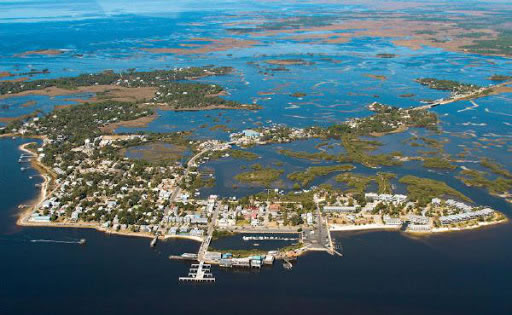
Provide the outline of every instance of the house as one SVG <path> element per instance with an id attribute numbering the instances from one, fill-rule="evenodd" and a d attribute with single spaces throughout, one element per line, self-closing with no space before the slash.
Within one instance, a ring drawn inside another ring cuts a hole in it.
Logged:
<path id="1" fill-rule="evenodd" d="M 256 138 L 260 137 L 261 134 L 258 132 L 251 129 L 247 129 L 243 131 L 244 136 L 250 138 Z"/>

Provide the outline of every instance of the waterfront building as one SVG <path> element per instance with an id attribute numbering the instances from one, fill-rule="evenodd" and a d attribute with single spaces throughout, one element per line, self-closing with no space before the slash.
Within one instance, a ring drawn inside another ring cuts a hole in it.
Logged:
<path id="1" fill-rule="evenodd" d="M 489 208 L 487 208 L 480 210 L 471 212 L 467 212 L 453 215 L 443 216 L 439 218 L 440 221 L 443 225 L 467 221 L 483 217 L 489 216 L 494 214 L 494 210 Z"/>
<path id="2" fill-rule="evenodd" d="M 409 214 L 408 217 L 408 219 L 411 223 L 416 224 L 423 225 L 428 224 L 430 220 L 428 219 L 430 218 L 422 216 L 411 214 Z"/>
<path id="3" fill-rule="evenodd" d="M 213 252 L 207 251 L 204 255 L 205 260 L 210 261 L 220 261 L 222 258 L 222 253 L 220 252 Z"/>
<path id="4" fill-rule="evenodd" d="M 46 223 L 51 221 L 50 216 L 44 215 L 40 215 L 39 213 L 35 213 L 30 217 L 29 221 L 41 223 Z"/>
<path id="5" fill-rule="evenodd" d="M 412 225 L 408 225 L 407 230 L 411 231 L 426 232 L 431 231 L 431 226 L 429 225 L 422 225 L 410 224 Z"/>
<path id="6" fill-rule="evenodd" d="M 250 138 L 256 138 L 260 137 L 261 134 L 258 132 L 251 129 L 247 129 L 243 131 L 244 136 Z"/>
<path id="7" fill-rule="evenodd" d="M 401 222 L 400 218 L 396 218 L 388 216 L 384 216 L 383 220 L 386 226 L 387 225 L 398 226 L 402 224 L 402 220 Z"/>
<path id="8" fill-rule="evenodd" d="M 324 206 L 323 209 L 324 212 L 332 212 L 349 213 L 356 212 L 361 208 L 358 206 Z"/>

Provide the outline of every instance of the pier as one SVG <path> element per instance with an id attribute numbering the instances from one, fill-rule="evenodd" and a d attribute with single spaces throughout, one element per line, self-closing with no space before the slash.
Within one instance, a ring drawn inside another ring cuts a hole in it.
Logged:
<path id="1" fill-rule="evenodd" d="M 200 246 L 199 250 L 197 255 L 191 254 L 184 255 L 180 256 L 170 256 L 169 259 L 192 260 L 196 260 L 199 262 L 196 264 L 191 264 L 188 276 L 186 277 L 179 277 L 179 282 L 215 282 L 215 278 L 213 276 L 211 272 L 211 264 L 207 264 L 205 261 L 205 256 L 212 239 L 213 234 L 215 227 L 216 219 L 217 219 L 219 210 L 217 205 L 215 205 L 211 221 L 208 226 L 207 234 Z"/>
<path id="2" fill-rule="evenodd" d="M 211 272 L 211 265 L 207 264 L 202 261 L 197 264 L 191 264 L 191 265 L 188 276 L 186 277 L 179 277 L 179 281 L 182 282 L 215 282 L 215 278 L 213 276 Z"/>

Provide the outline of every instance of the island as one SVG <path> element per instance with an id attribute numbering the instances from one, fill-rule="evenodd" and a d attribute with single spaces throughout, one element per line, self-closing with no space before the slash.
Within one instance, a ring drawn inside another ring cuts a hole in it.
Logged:
<path id="1" fill-rule="evenodd" d="M 71 79 L 34 80 L 24 84 L 8 82 L 0 84 L 0 89 L 5 97 L 25 93 L 67 93 L 71 90 L 98 87 L 95 101 L 56 109 L 46 114 L 40 113 L 12 121 L 0 131 L 4 136 L 33 138 L 38 141 L 23 144 L 19 164 L 29 163 L 44 176 L 39 201 L 24 210 L 18 221 L 19 225 L 36 226 L 94 228 L 108 233 L 149 237 L 153 247 L 160 238 L 188 238 L 202 243 L 197 253 L 187 253 L 169 258 L 195 261 L 193 277 L 179 278 L 184 281 L 212 281 L 207 275 L 208 265 L 215 264 L 225 267 L 259 267 L 281 259 L 287 267 L 292 260 L 309 251 L 325 251 L 333 255 L 342 255 L 341 246 L 332 240 L 331 231 L 382 229 L 427 235 L 433 233 L 466 230 L 503 222 L 508 219 L 500 212 L 487 206 L 475 204 L 470 198 L 443 182 L 409 175 L 399 177 L 394 173 L 379 171 L 374 175 L 358 173 L 358 168 L 378 169 L 384 166 L 401 166 L 404 161 L 418 159 L 428 168 L 453 170 L 458 167 L 451 161 L 440 156 L 406 157 L 400 152 L 374 154 L 383 144 L 376 139 L 387 134 L 403 132 L 409 128 L 418 128 L 437 132 L 439 121 L 437 115 L 425 108 L 412 107 L 400 108 L 375 102 L 366 106 L 371 115 L 325 126 L 299 128 L 273 124 L 230 133 L 230 141 L 193 138 L 193 131 L 161 133 L 114 133 L 118 126 L 135 126 L 154 119 L 156 109 L 166 107 L 173 109 L 244 108 L 240 104 L 222 98 L 223 89 L 217 85 L 183 82 L 194 77 L 225 74 L 230 68 L 186 68 L 167 71 L 115 73 L 107 71 L 97 75 L 84 75 Z M 248 161 L 259 159 L 259 155 L 246 149 L 256 146 L 288 143 L 313 139 L 324 141 L 315 146 L 318 152 L 305 152 L 280 149 L 277 153 L 290 158 L 331 163 L 286 174 L 280 164 L 268 165 L 253 163 L 233 178 L 236 182 L 262 188 L 261 192 L 239 198 L 211 195 L 201 198 L 201 188 L 215 185 L 215 175 L 201 166 L 214 160 L 229 158 Z M 234 234 L 261 234 L 261 241 L 281 233 L 295 243 L 272 251 L 221 249 L 210 247 L 212 239 Z M 467 169 L 460 173 L 464 184 L 488 188 L 491 193 L 500 194 L 510 187 L 511 174 L 490 160 L 482 160 L 482 165 L 505 178 L 492 181 L 481 173 Z M 154 93 L 149 100 L 123 101 L 109 92 L 113 85 L 122 90 L 149 89 Z M 409 140 L 436 148 L 442 154 L 444 142 L 424 137 Z M 311 185 L 318 177 L 332 176 L 343 188 L 327 184 Z M 337 141 L 344 150 L 337 154 L 319 150 L 329 145 L 329 141 Z M 294 187 L 287 191 L 274 187 L 273 182 L 290 180 Z M 396 193 L 393 182 L 406 186 L 407 194 Z M 374 183 L 378 191 L 370 191 Z"/>

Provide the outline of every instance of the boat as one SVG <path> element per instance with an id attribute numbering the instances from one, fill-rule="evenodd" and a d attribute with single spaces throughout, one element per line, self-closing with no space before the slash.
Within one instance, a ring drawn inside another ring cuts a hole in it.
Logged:
<path id="1" fill-rule="evenodd" d="M 285 259 L 283 263 L 283 268 L 287 270 L 291 270 L 293 267 L 293 265 L 289 260 Z"/>
<path id="2" fill-rule="evenodd" d="M 157 237 L 153 238 L 153 239 L 150 244 L 150 248 L 151 246 L 152 248 L 156 246 L 158 237 Z"/>
<path id="3" fill-rule="evenodd" d="M 81 245 L 85 245 L 86 243 L 86 239 L 85 238 L 81 238 L 78 243 Z"/>

